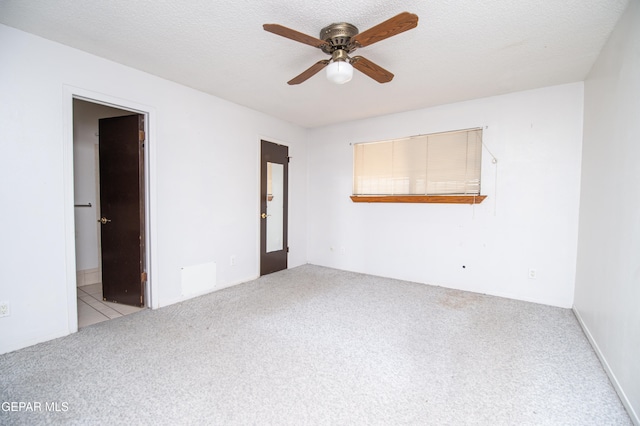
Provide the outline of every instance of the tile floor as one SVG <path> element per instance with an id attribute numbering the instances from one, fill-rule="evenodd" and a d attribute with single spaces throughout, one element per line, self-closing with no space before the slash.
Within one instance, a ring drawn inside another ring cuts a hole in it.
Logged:
<path id="1" fill-rule="evenodd" d="M 78 299 L 78 327 L 81 328 L 104 321 L 137 312 L 144 309 L 136 307 L 108 302 L 102 301 L 102 287 L 100 283 L 77 287 Z"/>

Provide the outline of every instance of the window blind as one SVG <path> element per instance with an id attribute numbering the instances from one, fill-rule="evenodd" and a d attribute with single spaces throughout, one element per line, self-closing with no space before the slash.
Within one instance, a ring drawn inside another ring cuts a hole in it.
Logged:
<path id="1" fill-rule="evenodd" d="M 481 158 L 482 148 L 482 128 L 472 129 L 432 134 L 378 142 L 354 144 L 354 170 L 353 195 L 480 195 Z"/>

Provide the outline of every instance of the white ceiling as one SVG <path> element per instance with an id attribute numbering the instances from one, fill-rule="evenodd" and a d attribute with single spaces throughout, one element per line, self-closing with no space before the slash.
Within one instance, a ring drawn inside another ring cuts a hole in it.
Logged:
<path id="1" fill-rule="evenodd" d="M 443 0 L 390 2 L 386 0 L 268 0 L 262 1 L 240 0 L 0 0 L 0 23 L 8 25 L 162 77 L 305 127 L 312 127 L 517 91 L 583 80 L 629 0 Z M 419 27 L 356 51 L 361 55 L 394 73 L 395 77 L 390 83 L 380 84 L 356 71 L 352 81 L 342 86 L 329 83 L 321 72 L 300 85 L 290 86 L 285 83 L 319 60 L 329 58 L 321 50 L 263 31 L 262 23 L 276 23 L 316 37 L 322 27 L 334 22 L 350 22 L 363 31 L 403 11 L 419 15 Z"/>

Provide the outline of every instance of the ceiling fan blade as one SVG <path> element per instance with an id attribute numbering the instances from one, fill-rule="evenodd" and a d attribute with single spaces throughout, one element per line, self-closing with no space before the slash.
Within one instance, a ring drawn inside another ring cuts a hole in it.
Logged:
<path id="1" fill-rule="evenodd" d="M 418 23 L 418 16 L 408 12 L 403 12 L 367 30 L 352 37 L 350 41 L 360 47 L 364 47 L 411 29 L 416 27 Z"/>
<path id="2" fill-rule="evenodd" d="M 390 82 L 394 78 L 394 74 L 381 67 L 365 58 L 361 56 L 356 56 L 351 59 L 352 66 L 361 72 L 380 83 L 385 83 Z"/>
<path id="3" fill-rule="evenodd" d="M 328 65 L 330 61 L 328 59 L 319 61 L 303 72 L 289 81 L 288 82 L 289 85 L 294 85 L 299 84 L 305 81 L 317 73 Z"/>
<path id="4" fill-rule="evenodd" d="M 326 41 L 310 36 L 289 28 L 283 26 L 278 24 L 264 24 L 263 27 L 264 30 L 284 37 L 302 43 L 315 47 L 319 48 L 323 46 L 328 44 Z"/>

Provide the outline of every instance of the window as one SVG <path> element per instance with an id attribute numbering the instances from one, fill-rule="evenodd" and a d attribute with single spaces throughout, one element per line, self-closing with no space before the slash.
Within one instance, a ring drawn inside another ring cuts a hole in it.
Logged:
<path id="1" fill-rule="evenodd" d="M 358 202 L 409 202 L 480 203 L 485 197 L 480 195 L 481 155 L 482 151 L 482 128 L 431 134 L 378 142 L 355 144 L 354 149 L 354 172 L 352 200 Z"/>

